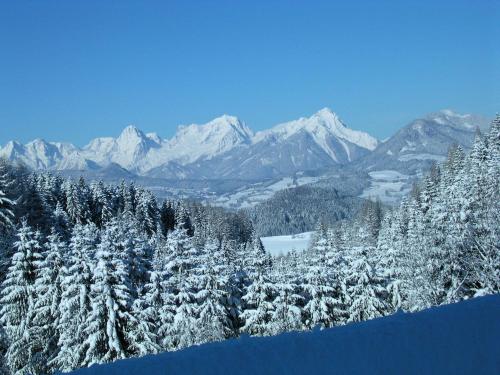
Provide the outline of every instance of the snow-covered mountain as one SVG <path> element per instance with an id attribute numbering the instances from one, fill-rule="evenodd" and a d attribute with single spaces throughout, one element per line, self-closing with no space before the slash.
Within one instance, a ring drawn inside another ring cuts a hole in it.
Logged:
<path id="1" fill-rule="evenodd" d="M 365 154 L 367 150 L 372 150 L 376 148 L 378 140 L 366 133 L 350 129 L 341 121 L 339 117 L 328 108 L 324 108 L 308 118 L 303 118 L 277 125 L 271 129 L 259 132 L 255 135 L 254 142 L 257 143 L 271 139 L 274 141 L 278 140 L 284 142 L 300 133 L 308 134 L 321 149 L 334 161 L 340 163 L 350 162 L 358 157 L 360 153 Z"/>
<path id="2" fill-rule="evenodd" d="M 432 162 L 444 160 L 451 145 L 457 144 L 467 149 L 472 145 L 477 129 L 485 131 L 489 126 L 489 122 L 486 118 L 469 114 L 459 114 L 449 110 L 443 110 L 415 120 L 401 129 L 393 136 L 381 143 L 373 152 L 352 164 L 355 168 L 371 171 L 385 169 L 392 169 L 407 173 L 414 173 L 427 168 Z"/>
<path id="3" fill-rule="evenodd" d="M 173 163 L 164 164 L 157 168 L 151 169 L 147 174 L 153 177 L 174 177 L 237 179 L 259 180 L 291 175 L 298 172 L 305 171 L 319 170 L 345 164 L 367 154 L 376 147 L 378 141 L 366 133 L 347 128 L 335 113 L 325 108 L 309 117 L 277 125 L 270 129 L 258 132 L 254 136 L 246 138 L 247 142 L 240 142 L 224 152 L 219 153 L 210 158 L 198 159 L 195 163 L 184 164 L 180 171 L 176 165 L 176 170 L 172 171 Z M 245 132 L 246 136 L 250 136 L 250 132 Z"/>
<path id="4" fill-rule="evenodd" d="M 334 112 L 326 108 L 308 117 L 280 124 L 255 134 L 239 118 L 224 115 L 202 125 L 195 124 L 179 126 L 175 135 L 170 139 L 163 139 L 154 133 L 145 133 L 133 126 L 127 126 L 117 138 L 107 137 L 94 139 L 82 149 L 67 143 L 48 142 L 38 139 L 25 145 L 12 141 L 0 149 L 0 156 L 20 161 L 34 169 L 59 170 L 70 176 L 83 174 L 89 178 L 113 180 L 124 178 L 136 180 L 161 194 L 179 194 L 183 197 L 192 196 L 219 204 L 218 197 L 233 207 L 246 207 L 269 197 L 269 186 L 288 186 L 280 182 L 300 176 L 311 176 L 318 183 L 339 187 L 350 181 L 347 190 L 350 194 L 373 198 L 378 197 L 386 203 L 395 203 L 408 192 L 414 179 L 427 170 L 433 162 L 443 160 L 451 144 L 458 144 L 467 149 L 472 143 L 477 129 L 486 130 L 490 122 L 482 117 L 445 110 L 427 115 L 408 124 L 387 140 L 380 142 L 366 133 L 348 128 Z"/>
<path id="5" fill-rule="evenodd" d="M 366 133 L 347 128 L 335 113 L 325 108 L 310 117 L 280 124 L 270 129 L 254 134 L 245 124 L 236 117 L 224 115 L 202 125 L 195 124 L 178 127 L 176 134 L 170 139 L 162 139 L 155 133 L 145 134 L 134 126 L 127 126 L 117 138 L 107 137 L 97 138 L 81 149 L 73 145 L 37 140 L 24 145 L 14 142 L 10 142 L 0 150 L 0 155 L 12 160 L 18 160 L 35 169 L 71 170 L 84 170 L 102 168 L 114 163 L 135 173 L 152 177 L 208 179 L 226 178 L 258 179 L 290 175 L 298 171 L 315 170 L 348 163 L 367 154 L 377 146 L 378 141 Z"/>

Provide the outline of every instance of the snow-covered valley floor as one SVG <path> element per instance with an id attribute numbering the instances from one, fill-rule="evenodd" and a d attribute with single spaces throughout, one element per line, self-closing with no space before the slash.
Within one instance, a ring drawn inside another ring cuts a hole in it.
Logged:
<path id="1" fill-rule="evenodd" d="M 273 236 L 267 237 L 260 237 L 266 251 L 268 251 L 271 255 L 276 256 L 280 255 L 285 254 L 293 250 L 299 251 L 303 251 L 308 248 L 313 232 L 306 232 L 292 235 Z"/>
<path id="2" fill-rule="evenodd" d="M 229 374 L 233 375 L 260 374 L 285 375 L 302 374 L 455 374 L 500 374 L 500 295 L 493 295 L 435 308 L 412 314 L 399 313 L 388 317 L 321 331 L 288 333 L 273 337 L 252 338 L 248 337 L 193 347 L 183 350 L 135 359 L 129 359 L 76 371 L 77 375 L 130 375 L 134 374 L 163 375 Z"/>

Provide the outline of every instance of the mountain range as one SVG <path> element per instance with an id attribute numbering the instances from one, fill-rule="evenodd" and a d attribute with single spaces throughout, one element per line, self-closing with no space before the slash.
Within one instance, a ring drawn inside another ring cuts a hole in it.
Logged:
<path id="1" fill-rule="evenodd" d="M 84 174 L 130 178 L 134 176 L 143 179 L 179 181 L 186 180 L 246 181 L 253 184 L 265 181 L 274 181 L 299 175 L 329 175 L 340 170 L 366 173 L 389 170 L 411 176 L 419 173 L 433 162 L 444 158 L 450 145 L 456 143 L 466 148 L 470 147 L 477 128 L 484 130 L 488 125 L 488 120 L 482 117 L 445 110 L 427 115 L 410 123 L 388 139 L 382 142 L 364 132 L 351 129 L 331 109 L 325 108 L 310 116 L 279 124 L 269 129 L 255 133 L 242 121 L 235 116 L 224 115 L 204 124 L 180 125 L 172 139 L 163 139 L 155 133 L 145 133 L 134 126 L 127 126 L 117 138 L 109 137 L 96 138 L 83 148 L 67 143 L 53 142 L 37 139 L 26 144 L 10 141 L 0 149 L 0 157 L 21 162 L 35 170 L 56 170 L 68 174 Z"/>

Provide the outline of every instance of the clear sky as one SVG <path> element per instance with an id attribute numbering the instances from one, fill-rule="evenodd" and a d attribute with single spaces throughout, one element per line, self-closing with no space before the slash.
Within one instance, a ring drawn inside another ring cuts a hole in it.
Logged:
<path id="1" fill-rule="evenodd" d="M 39 137 L 85 145 L 93 136 L 118 135 L 127 124 L 134 124 L 145 131 L 155 131 L 164 137 L 172 136 L 178 124 L 202 123 L 224 113 L 238 116 L 255 130 L 311 114 L 325 106 L 331 107 L 352 128 L 365 130 L 380 138 L 385 138 L 416 117 L 443 108 L 492 116 L 500 109 L 500 0 L 338 1 L 248 0 L 152 1 L 0 0 L 0 144 L 14 138 L 23 142 Z"/>

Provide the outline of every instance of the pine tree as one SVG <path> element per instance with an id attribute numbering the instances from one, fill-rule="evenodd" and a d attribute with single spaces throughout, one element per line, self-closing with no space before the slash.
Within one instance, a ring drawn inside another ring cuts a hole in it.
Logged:
<path id="1" fill-rule="evenodd" d="M 174 320 L 171 328 L 168 333 L 169 339 L 168 345 L 169 349 L 182 349 L 193 345 L 197 343 L 198 336 L 197 327 L 197 314 L 196 289 L 189 277 L 184 271 L 182 271 L 178 276 L 180 281 L 175 289 L 173 297 L 176 307 Z"/>
<path id="2" fill-rule="evenodd" d="M 244 324 L 240 331 L 251 335 L 260 336 L 265 336 L 270 335 L 274 332 L 271 323 L 275 308 L 274 301 L 277 294 L 276 286 L 260 273 L 248 288 L 242 299 L 246 305 L 241 317 L 244 322 Z"/>
<path id="3" fill-rule="evenodd" d="M 71 227 L 69 221 L 68 215 L 64 210 L 61 203 L 57 201 L 56 207 L 52 215 L 52 228 L 56 233 L 60 235 L 62 239 L 66 240 L 70 238 Z"/>
<path id="4" fill-rule="evenodd" d="M 391 311 L 395 312 L 403 307 L 403 301 L 404 297 L 402 291 L 403 273 L 403 261 L 401 252 L 399 246 L 397 229 L 398 219 L 398 212 L 387 215 L 382 224 L 377 246 L 377 251 L 380 273 L 386 288 L 387 294 L 387 302 Z"/>
<path id="5" fill-rule="evenodd" d="M 59 307 L 61 302 L 62 284 L 63 257 L 67 251 L 66 244 L 62 242 L 58 234 L 54 232 L 48 236 L 43 255 L 43 259 L 38 264 L 37 278 L 34 284 L 34 308 L 35 310 L 32 325 L 27 332 L 33 342 L 37 342 L 37 346 L 43 349 L 40 354 L 40 364 L 39 371 L 50 372 L 51 368 L 48 364 L 51 359 L 57 354 L 57 345 L 59 337 L 59 329 L 60 312 Z"/>
<path id="6" fill-rule="evenodd" d="M 8 227 L 12 226 L 14 217 L 13 207 L 15 203 L 13 199 L 9 198 L 7 195 L 7 190 L 11 183 L 9 180 L 6 168 L 7 167 L 3 168 L 0 164 L 0 233 L 4 231 Z"/>
<path id="7" fill-rule="evenodd" d="M 86 349 L 85 358 L 83 364 L 89 366 L 96 363 L 103 363 L 126 358 L 134 353 L 136 346 L 133 340 L 132 331 L 137 322 L 131 312 L 132 304 L 132 292 L 127 273 L 127 267 L 122 258 L 117 252 L 117 246 L 116 242 L 118 229 L 116 222 L 111 222 L 106 226 L 96 253 L 97 263 L 93 272 L 91 298 L 92 308 L 85 324 L 85 333 L 87 337 L 84 342 Z"/>
<path id="8" fill-rule="evenodd" d="M 0 323 L 0 375 L 9 375 L 10 373 L 6 360 L 5 356 L 9 346 L 8 338 L 2 325 Z"/>
<path id="9" fill-rule="evenodd" d="M 262 242 L 255 232 L 252 233 L 251 241 L 247 243 L 246 256 L 244 267 L 250 278 L 254 278 L 259 274 L 263 274 L 269 271 L 272 264 L 271 256 L 265 250 Z"/>
<path id="10" fill-rule="evenodd" d="M 114 219 L 109 223 L 114 223 L 118 229 L 116 236 L 116 244 L 120 245 L 118 250 L 127 267 L 127 273 L 131 283 L 132 288 L 134 292 L 134 296 L 140 293 L 142 288 L 147 281 L 149 272 L 152 267 L 153 255 L 153 251 L 145 234 L 139 230 L 139 225 L 132 216 L 126 214 L 121 216 L 119 222 Z"/>
<path id="11" fill-rule="evenodd" d="M 56 357 L 51 361 L 51 365 L 62 371 L 69 371 L 82 366 L 85 356 L 86 347 L 82 344 L 87 337 L 86 326 L 92 306 L 91 298 L 92 272 L 95 266 L 93 260 L 97 245 L 99 233 L 97 228 L 93 223 L 84 225 L 76 225 L 73 229 L 69 246 L 69 253 L 66 257 L 65 265 L 62 270 L 62 287 L 61 302 L 59 306 L 59 313 L 60 317 L 58 326 L 59 336 L 58 344 L 59 350 Z"/>
<path id="12" fill-rule="evenodd" d="M 319 265 L 310 265 L 308 269 L 303 287 L 306 297 L 306 303 L 303 310 L 304 318 L 304 323 L 307 328 L 311 329 L 319 325 L 324 328 L 333 327 L 341 318 L 342 313 L 340 307 L 340 300 L 335 298 L 335 290 L 332 281 L 325 278 L 326 268 Z"/>
<path id="13" fill-rule="evenodd" d="M 141 297 L 142 311 L 138 318 L 147 324 L 152 335 L 151 337 L 156 336 L 156 342 L 161 349 L 168 350 L 171 346 L 170 332 L 175 316 L 175 311 L 176 307 L 173 298 L 173 294 L 168 285 L 165 272 L 158 270 L 153 270 L 150 275 L 149 282 L 145 285 L 143 294 Z"/>
<path id="14" fill-rule="evenodd" d="M 228 311 L 224 303 L 227 299 L 227 293 L 225 283 L 227 279 L 218 275 L 213 267 L 210 266 L 203 276 L 203 285 L 200 291 L 195 295 L 199 305 L 196 324 L 197 328 L 197 335 L 196 342 L 201 343 L 217 341 L 221 341 L 227 338 L 231 337 L 233 331 Z"/>
<path id="15" fill-rule="evenodd" d="M 369 260 L 367 251 L 361 248 L 355 248 L 352 255 L 350 284 L 348 288 L 348 292 L 350 296 L 351 303 L 349 307 L 349 315 L 348 322 L 358 322 L 383 316 L 386 312 L 386 306 L 382 295 L 383 289 L 372 265 Z"/>
<path id="16" fill-rule="evenodd" d="M 302 313 L 301 306 L 302 308 L 304 298 L 300 295 L 298 286 L 290 283 L 282 283 L 277 285 L 277 295 L 274 301 L 274 309 L 270 321 L 270 335 L 276 335 L 284 332 L 297 331 L 303 329 L 302 318 Z"/>
<path id="17" fill-rule="evenodd" d="M 24 219 L 17 233 L 18 240 L 14 243 L 15 251 L 3 285 L 1 301 L 2 307 L 0 311 L 2 324 L 4 325 L 10 345 L 6 355 L 7 364 L 13 374 L 22 374 L 37 370 L 38 360 L 37 354 L 40 349 L 28 334 L 31 327 L 33 316 L 35 312 L 34 286 L 38 271 L 38 265 L 42 258 L 41 251 L 40 236 L 32 230 Z"/>
<path id="18" fill-rule="evenodd" d="M 158 222 L 160 221 L 160 214 L 157 205 L 156 200 L 150 191 L 143 190 L 139 190 L 137 198 L 136 217 L 137 221 L 141 227 L 141 230 L 148 235 L 152 235 L 156 231 Z"/>

